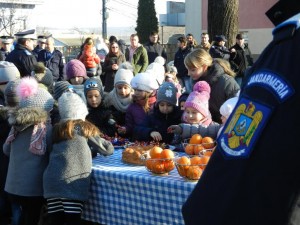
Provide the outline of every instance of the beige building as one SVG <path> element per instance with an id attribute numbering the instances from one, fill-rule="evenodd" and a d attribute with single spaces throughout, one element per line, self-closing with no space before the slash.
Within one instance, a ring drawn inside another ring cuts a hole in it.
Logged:
<path id="1" fill-rule="evenodd" d="M 274 27 L 272 23 L 268 19 L 264 13 L 278 0 L 239 0 L 239 20 L 240 32 L 244 32 L 247 37 L 249 45 L 253 54 L 260 54 L 261 52 L 272 39 L 272 30 Z M 195 37 L 198 42 L 202 41 L 201 40 L 201 33 L 207 31 L 207 10 L 208 0 L 185 0 L 185 33 L 192 33 Z"/>

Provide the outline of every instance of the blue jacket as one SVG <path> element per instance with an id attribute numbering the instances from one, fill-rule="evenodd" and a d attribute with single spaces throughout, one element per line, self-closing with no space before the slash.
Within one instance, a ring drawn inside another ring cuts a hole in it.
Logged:
<path id="1" fill-rule="evenodd" d="M 45 50 L 41 50 L 38 54 L 38 60 L 36 61 L 43 62 L 47 68 L 51 70 L 53 76 L 53 80 L 54 82 L 64 80 L 64 58 L 61 52 L 60 51 L 55 49 L 52 54 L 46 50 L 44 49 Z"/>
<path id="2" fill-rule="evenodd" d="M 136 134 L 137 140 L 142 141 L 153 141 L 152 137 L 150 135 L 151 132 L 156 131 L 160 133 L 162 137 L 163 142 L 167 144 L 170 144 L 173 139 L 174 134 L 170 133 L 167 132 L 167 128 L 172 125 L 178 125 L 181 121 L 182 111 L 177 106 L 175 107 L 174 108 L 173 112 L 169 114 L 164 114 L 160 112 L 158 107 L 156 104 L 152 112 L 148 115 L 147 115 L 142 123 L 134 128 L 134 133 Z"/>

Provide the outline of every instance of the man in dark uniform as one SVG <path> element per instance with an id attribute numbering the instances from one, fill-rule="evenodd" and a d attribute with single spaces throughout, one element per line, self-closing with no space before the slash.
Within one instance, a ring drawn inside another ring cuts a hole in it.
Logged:
<path id="1" fill-rule="evenodd" d="M 14 38 L 10 36 L 2 36 L 0 37 L 1 39 L 1 46 L 0 53 L 2 56 L 2 60 L 6 60 L 5 59 L 7 56 L 11 51 L 11 49 L 13 41 Z"/>
<path id="2" fill-rule="evenodd" d="M 197 185 L 183 206 L 182 211 L 186 225 L 269 225 L 300 224 L 299 213 L 300 205 L 296 203 L 299 196 L 300 184 L 300 149 L 299 134 L 293 130 L 300 126 L 299 116 L 300 112 L 299 106 L 300 92 L 300 67 L 298 55 L 300 51 L 300 7 L 299 0 L 279 0 L 266 14 L 276 26 L 273 32 L 273 39 L 247 74 L 243 83 L 241 92 L 238 102 L 226 123 L 223 130 L 217 140 L 217 147 Z"/>
<path id="3" fill-rule="evenodd" d="M 13 62 L 20 72 L 21 77 L 28 76 L 30 76 L 32 71 L 34 68 L 34 66 L 37 62 L 36 58 L 32 53 L 35 39 L 36 41 L 36 36 L 35 31 L 33 28 L 32 30 L 28 30 L 16 33 L 15 35 L 17 39 L 17 43 L 14 50 L 6 57 L 6 61 Z"/>
<path id="4" fill-rule="evenodd" d="M 38 55 L 38 60 L 39 62 L 43 62 L 48 69 L 51 70 L 53 77 L 53 81 L 55 82 L 64 80 L 64 57 L 62 53 L 54 47 L 54 40 L 52 36 L 51 35 L 47 37 L 46 42 L 46 47 L 45 49 L 40 51 Z"/>
<path id="5" fill-rule="evenodd" d="M 47 36 L 43 35 L 39 35 L 37 41 L 38 42 L 36 47 L 34 48 L 33 53 L 34 54 L 37 59 L 38 57 L 38 55 L 41 50 L 45 49 Z"/>

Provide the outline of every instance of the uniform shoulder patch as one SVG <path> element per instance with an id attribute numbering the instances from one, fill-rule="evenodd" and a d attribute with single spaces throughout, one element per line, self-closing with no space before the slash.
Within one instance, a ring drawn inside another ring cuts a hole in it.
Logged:
<path id="1" fill-rule="evenodd" d="M 217 141 L 220 150 L 226 158 L 245 158 L 249 157 L 253 149 L 254 144 L 262 132 L 264 127 L 270 116 L 273 109 L 270 107 L 241 96 L 234 110 L 224 127 L 223 131 L 220 135 Z"/>
<path id="2" fill-rule="evenodd" d="M 257 72 L 256 72 L 250 77 L 245 86 L 245 88 L 247 88 L 254 85 L 261 86 L 269 90 L 270 90 L 280 103 L 284 102 L 284 101 L 292 95 L 293 95 L 294 91 L 293 87 L 285 80 L 279 75 L 274 72 L 266 70 L 261 70 Z"/>

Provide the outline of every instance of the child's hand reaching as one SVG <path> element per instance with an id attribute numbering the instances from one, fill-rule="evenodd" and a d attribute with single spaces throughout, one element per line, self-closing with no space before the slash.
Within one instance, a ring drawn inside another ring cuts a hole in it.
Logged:
<path id="1" fill-rule="evenodd" d="M 169 133 L 182 134 L 182 128 L 178 125 L 170 125 L 172 126 L 168 127 L 167 132 Z"/>
<path id="2" fill-rule="evenodd" d="M 150 135 L 153 139 L 155 141 L 161 141 L 162 139 L 162 137 L 160 133 L 155 131 L 154 131 L 150 133 Z"/>

